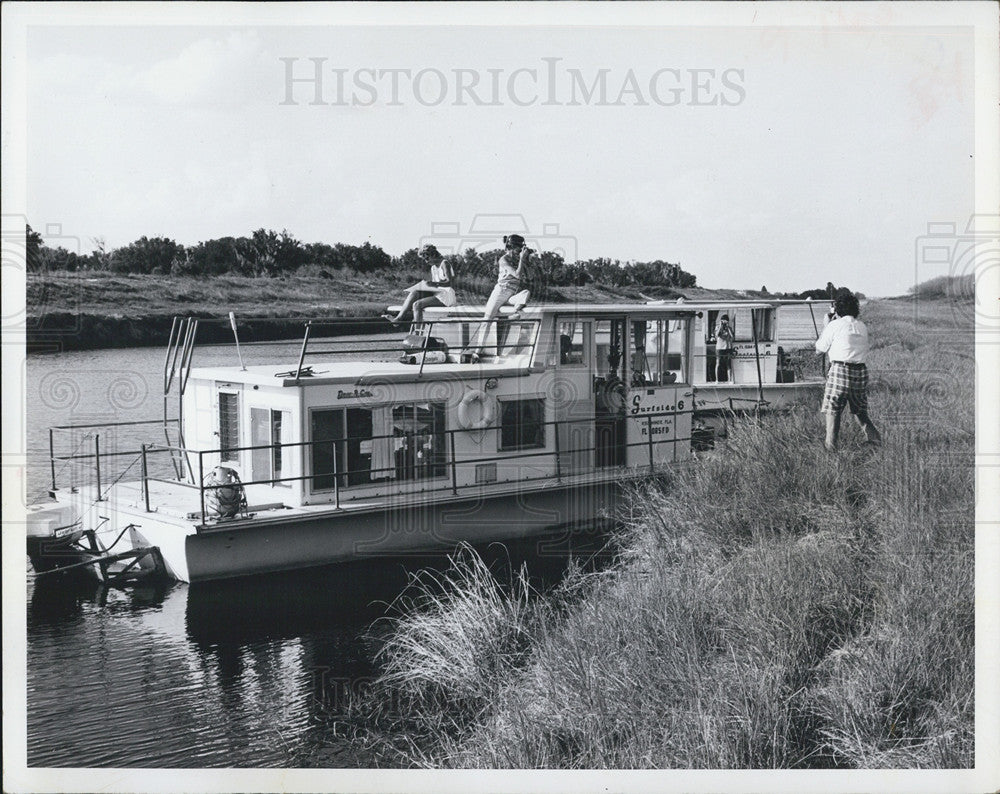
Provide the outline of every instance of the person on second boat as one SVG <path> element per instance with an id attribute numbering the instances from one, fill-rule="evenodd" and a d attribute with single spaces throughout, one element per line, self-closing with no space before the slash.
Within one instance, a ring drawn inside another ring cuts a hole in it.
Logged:
<path id="1" fill-rule="evenodd" d="M 440 253 L 434 245 L 426 244 L 420 248 L 418 255 L 430 268 L 430 280 L 422 281 L 409 288 L 407 297 L 396 315 L 385 314 L 386 319 L 395 324 L 403 323 L 411 317 L 415 323 L 423 323 L 423 310 L 432 306 L 453 306 L 457 302 L 453 286 L 454 274 L 450 264 Z"/>
<path id="2" fill-rule="evenodd" d="M 730 379 L 732 356 L 733 358 L 735 336 L 727 314 L 722 314 L 715 332 L 716 340 L 717 382 L 725 382 Z"/>
<path id="3" fill-rule="evenodd" d="M 836 451 L 843 409 L 846 404 L 860 425 L 868 443 L 875 445 L 881 444 L 881 436 L 870 418 L 867 397 L 868 376 L 866 362 L 869 351 L 868 331 L 864 323 L 858 319 L 859 303 L 854 294 L 846 293 L 836 298 L 831 312 L 827 314 L 825 328 L 814 345 L 818 353 L 827 353 L 831 360 L 821 408 L 826 417 L 826 429 L 825 448 L 830 451 Z"/>
<path id="4" fill-rule="evenodd" d="M 485 339 L 489 329 L 489 325 L 499 313 L 501 307 L 516 295 L 524 290 L 522 282 L 526 275 L 526 271 L 529 266 L 532 250 L 526 247 L 524 238 L 516 233 L 504 237 L 505 252 L 498 261 L 498 275 L 497 282 L 488 299 L 478 334 L 478 347 L 469 350 L 470 359 L 474 362 L 478 361 L 485 349 Z M 521 305 L 526 303 L 531 294 L 527 292 Z"/>

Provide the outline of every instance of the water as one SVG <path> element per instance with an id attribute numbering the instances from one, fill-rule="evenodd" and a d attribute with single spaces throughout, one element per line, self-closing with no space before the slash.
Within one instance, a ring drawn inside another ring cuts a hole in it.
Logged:
<path id="1" fill-rule="evenodd" d="M 358 689 L 376 673 L 375 657 L 388 623 L 379 620 L 415 573 L 425 566 L 444 568 L 447 560 L 439 556 L 370 561 L 305 572 L 198 585 L 174 584 L 110 590 L 85 581 L 27 581 L 27 743 L 29 767 L 285 767 L 320 758 L 328 766 L 365 766 L 368 760 L 355 747 L 332 740 L 328 725 L 342 713 L 345 691 Z M 48 427 L 57 425 L 162 419 L 162 349 L 125 349 L 32 356 L 27 366 L 28 501 L 42 499 L 49 484 Z M 535 540 L 517 546 L 484 548 L 498 570 L 527 561 L 537 585 L 558 580 L 570 555 L 557 549 L 538 555 Z M 294 367 L 299 343 L 243 350 L 247 365 L 281 354 Z M 197 350 L 194 364 L 237 363 L 231 346 Z M 592 550 L 595 538 L 578 538 L 573 544 L 583 555 Z M 90 439 L 80 440 L 89 453 Z"/>

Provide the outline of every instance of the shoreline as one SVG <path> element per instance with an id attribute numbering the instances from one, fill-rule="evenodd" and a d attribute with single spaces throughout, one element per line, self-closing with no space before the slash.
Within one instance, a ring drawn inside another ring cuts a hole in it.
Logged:
<path id="1" fill-rule="evenodd" d="M 217 343 L 233 341 L 227 313 L 236 313 L 241 343 L 301 339 L 306 319 L 336 320 L 325 337 L 392 330 L 381 317 L 387 306 L 401 303 L 406 287 L 419 279 L 419 274 L 404 272 L 389 274 L 363 274 L 343 271 L 332 275 L 272 278 L 225 275 L 211 278 L 141 274 L 63 271 L 28 274 L 26 297 L 25 345 L 28 354 L 167 345 L 174 316 L 204 319 L 199 329 L 199 342 Z M 774 300 L 776 295 L 730 289 L 587 285 L 575 287 L 546 287 L 536 302 L 594 304 L 685 298 L 689 300 Z M 492 288 L 492 282 L 458 283 L 463 303 L 484 304 Z"/>
<path id="2" fill-rule="evenodd" d="M 392 331 L 381 317 L 387 306 L 401 303 L 407 286 L 420 279 L 416 273 L 368 274 L 342 272 L 326 277 L 258 278 L 228 275 L 211 278 L 176 276 L 65 271 L 29 274 L 26 296 L 27 312 L 25 327 L 26 347 L 28 354 L 167 345 L 174 316 L 188 316 L 206 320 L 199 328 L 199 342 L 232 342 L 228 312 L 236 314 L 241 343 L 300 339 L 307 319 L 336 320 L 336 325 L 323 335 L 332 336 L 370 332 L 377 323 L 378 330 Z M 548 287 L 539 301 L 565 303 L 601 303 L 684 297 L 691 299 L 736 297 L 736 290 L 649 288 L 626 287 L 618 288 L 588 285 L 581 287 Z M 464 303 L 484 304 L 493 282 L 459 284 Z"/>

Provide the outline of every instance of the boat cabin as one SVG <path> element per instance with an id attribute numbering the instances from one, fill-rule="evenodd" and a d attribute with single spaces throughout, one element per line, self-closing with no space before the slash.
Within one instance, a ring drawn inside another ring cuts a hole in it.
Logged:
<path id="1" fill-rule="evenodd" d="M 168 575 L 187 582 L 317 566 L 377 554 L 399 554 L 592 526 L 615 514 L 620 481 L 690 460 L 694 435 L 702 446 L 708 422 L 741 404 L 758 406 L 801 391 L 802 383 L 781 383 L 776 318 L 769 304 L 538 305 L 483 323 L 481 306 L 426 309 L 423 322 L 406 333 L 373 322 L 369 333 L 322 338 L 331 321 L 307 322 L 298 357 L 279 355 L 277 362 L 245 365 L 238 341 L 230 364 L 193 366 L 198 319 L 175 320 L 163 370 L 164 420 L 120 423 L 97 432 L 95 426 L 67 426 L 50 430 L 51 495 L 77 518 L 39 513 L 28 547 L 36 566 L 63 566 L 74 546 L 82 565 L 160 560 Z M 714 322 L 726 310 L 736 330 L 735 382 L 711 382 Z M 159 433 L 130 450 L 125 438 L 151 429 Z M 69 487 L 57 485 L 57 468 L 71 470 Z M 80 454 L 80 443 L 93 444 L 93 454 Z M 56 454 L 56 434 L 69 446 Z M 466 351 L 483 349 L 477 362 Z M 73 540 L 82 531 L 90 545 Z"/>
<path id="2" fill-rule="evenodd" d="M 528 307 L 516 319 L 504 317 L 485 325 L 480 307 L 428 310 L 423 328 L 415 329 L 416 347 L 399 355 L 398 340 L 377 340 L 374 354 L 337 339 L 322 342 L 338 349 L 308 350 L 306 344 L 298 364 L 192 368 L 187 375 L 180 415 L 186 469 L 193 481 L 201 481 L 218 465 L 238 471 L 250 504 L 280 503 L 291 506 L 369 501 L 396 495 L 537 482 L 610 471 L 621 467 L 651 467 L 686 460 L 690 455 L 696 312 L 683 307 L 640 306 Z M 461 353 L 481 337 L 487 353 L 479 363 L 463 363 Z"/>

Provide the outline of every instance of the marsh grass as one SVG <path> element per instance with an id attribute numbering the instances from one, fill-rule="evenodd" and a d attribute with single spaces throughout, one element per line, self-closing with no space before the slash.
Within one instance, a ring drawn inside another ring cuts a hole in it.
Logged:
<path id="1" fill-rule="evenodd" d="M 846 419 L 842 451 L 825 453 L 815 405 L 762 421 L 734 420 L 726 444 L 697 465 L 634 489 L 623 517 L 619 559 L 602 573 L 573 572 L 558 590 L 541 595 L 520 578 L 503 587 L 473 554 L 456 559 L 457 577 L 432 589 L 398 620 L 383 652 L 384 673 L 368 695 L 365 737 L 382 764 L 473 767 L 651 768 L 970 767 L 973 762 L 974 611 L 973 606 L 973 381 L 971 325 L 950 304 L 916 317 L 910 304 L 883 302 L 865 309 L 873 340 L 871 404 L 886 441 L 881 449 L 866 447 L 858 429 Z M 393 718 L 378 709 L 391 702 Z"/>

